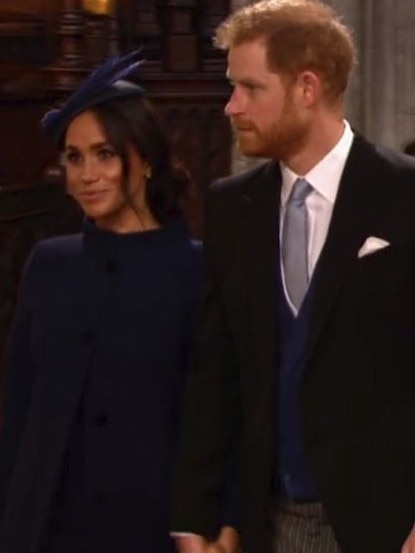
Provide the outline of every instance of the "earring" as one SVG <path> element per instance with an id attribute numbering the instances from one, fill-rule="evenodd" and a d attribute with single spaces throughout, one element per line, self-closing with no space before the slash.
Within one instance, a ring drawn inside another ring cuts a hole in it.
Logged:
<path id="1" fill-rule="evenodd" d="M 144 173 L 144 177 L 148 180 L 151 179 L 152 175 L 152 170 L 150 166 L 148 166 L 145 171 Z"/>

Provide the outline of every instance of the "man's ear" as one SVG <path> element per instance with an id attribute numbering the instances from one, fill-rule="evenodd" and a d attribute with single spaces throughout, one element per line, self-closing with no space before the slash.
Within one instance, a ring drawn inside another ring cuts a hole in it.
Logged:
<path id="1" fill-rule="evenodd" d="M 303 72 L 299 74 L 296 85 L 299 92 L 300 98 L 305 108 L 313 107 L 322 97 L 324 92 L 323 89 L 323 84 L 320 77 L 316 73 L 312 71 L 308 70 Z"/>

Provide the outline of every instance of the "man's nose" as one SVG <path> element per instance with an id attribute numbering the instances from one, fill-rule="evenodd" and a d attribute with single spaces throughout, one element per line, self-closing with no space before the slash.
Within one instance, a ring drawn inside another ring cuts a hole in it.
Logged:
<path id="1" fill-rule="evenodd" d="M 237 92 L 238 91 L 234 90 L 231 95 L 226 105 L 225 104 L 224 112 L 226 116 L 231 117 L 241 113 L 243 111 L 243 107 L 242 102 L 240 96 Z"/>

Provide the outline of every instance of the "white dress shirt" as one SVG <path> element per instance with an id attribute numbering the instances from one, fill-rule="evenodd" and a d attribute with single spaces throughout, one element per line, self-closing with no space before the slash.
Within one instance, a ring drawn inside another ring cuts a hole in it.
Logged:
<path id="1" fill-rule="evenodd" d="M 327 155 L 320 161 L 305 175 L 298 175 L 280 161 L 282 177 L 280 229 L 279 228 L 280 245 L 287 202 L 295 182 L 299 178 L 304 178 L 312 186 L 312 190 L 308 195 L 305 201 L 308 215 L 308 273 L 310 280 L 326 239 L 335 201 L 344 167 L 353 141 L 354 135 L 348 122 L 344 121 L 345 127 L 342 137 Z M 283 281 L 284 293 L 292 312 L 296 315 L 297 311 L 290 299 L 287 292 L 283 270 L 281 270 Z"/>

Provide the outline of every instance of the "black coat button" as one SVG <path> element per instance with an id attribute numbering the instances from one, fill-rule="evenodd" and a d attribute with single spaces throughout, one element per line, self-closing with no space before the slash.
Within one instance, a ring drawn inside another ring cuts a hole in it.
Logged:
<path id="1" fill-rule="evenodd" d="M 102 427 L 106 425 L 108 420 L 108 415 L 104 414 L 100 414 L 92 417 L 91 420 L 94 425 L 98 427 Z"/>
<path id="2" fill-rule="evenodd" d="M 101 505 L 105 504 L 106 502 L 106 497 L 103 493 L 99 492 L 98 492 L 94 494 L 94 500 L 96 504 Z"/>
<path id="3" fill-rule="evenodd" d="M 81 337 L 82 343 L 84 343 L 86 345 L 91 345 L 94 341 L 95 336 L 94 332 L 91 329 L 87 329 L 81 333 Z"/>
<path id="4" fill-rule="evenodd" d="M 106 263 L 106 270 L 110 273 L 112 273 L 116 271 L 117 267 L 117 263 L 115 259 L 108 259 Z"/>

